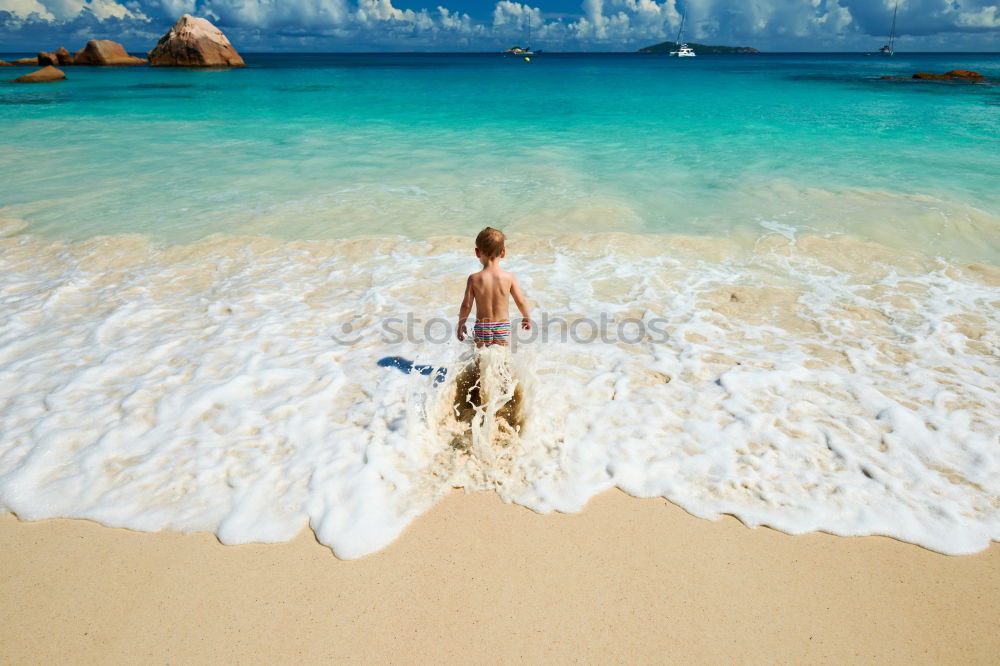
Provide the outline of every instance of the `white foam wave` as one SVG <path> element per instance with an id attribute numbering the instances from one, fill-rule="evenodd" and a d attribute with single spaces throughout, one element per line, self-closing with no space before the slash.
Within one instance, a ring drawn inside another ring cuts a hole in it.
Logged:
<path id="1" fill-rule="evenodd" d="M 766 524 L 790 533 L 823 530 L 843 535 L 884 534 L 952 554 L 975 552 L 1000 538 L 1000 270 L 986 266 L 958 266 L 852 241 L 801 235 L 794 241 L 770 234 L 749 250 L 725 240 L 658 236 L 513 237 L 509 263 L 542 311 L 571 321 L 642 320 L 647 335 L 641 341 L 591 341 L 559 337 L 519 345 L 508 363 L 494 354 L 484 363 L 479 410 L 468 403 L 470 349 L 424 325 L 433 317 L 452 321 L 465 276 L 475 264 L 462 239 L 293 242 L 215 237 L 193 245 L 156 248 L 140 236 L 119 236 L 66 245 L 24 236 L 0 240 L 0 507 L 27 519 L 82 517 L 137 530 L 212 530 L 226 543 L 288 540 L 308 523 L 340 557 L 356 557 L 381 548 L 453 486 L 486 490 L 539 511 L 576 511 L 595 493 L 615 485 L 636 496 L 665 496 L 700 517 L 734 514 L 749 525 Z M 401 331 L 407 312 L 420 318 L 408 340 Z M 429 367 L 406 374 L 406 361 Z"/>

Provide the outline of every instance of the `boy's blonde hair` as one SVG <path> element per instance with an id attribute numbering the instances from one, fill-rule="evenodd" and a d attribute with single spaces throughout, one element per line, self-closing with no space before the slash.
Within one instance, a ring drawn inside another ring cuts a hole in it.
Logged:
<path id="1" fill-rule="evenodd" d="M 491 227 L 486 227 L 477 235 L 475 243 L 477 248 L 485 257 L 490 258 L 499 257 L 503 252 L 505 248 L 505 236 L 502 231 Z"/>

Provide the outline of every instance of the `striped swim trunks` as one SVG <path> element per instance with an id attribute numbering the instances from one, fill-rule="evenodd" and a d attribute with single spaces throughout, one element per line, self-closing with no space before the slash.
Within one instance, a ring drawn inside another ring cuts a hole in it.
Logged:
<path id="1" fill-rule="evenodd" d="M 509 320 L 503 321 L 477 321 L 474 326 L 474 339 L 477 344 L 481 346 L 500 345 L 508 345 L 511 332 L 511 325 Z"/>

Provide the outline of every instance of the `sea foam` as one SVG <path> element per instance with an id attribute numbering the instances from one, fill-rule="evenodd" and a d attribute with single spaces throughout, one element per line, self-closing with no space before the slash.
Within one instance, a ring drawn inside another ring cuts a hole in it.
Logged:
<path id="1" fill-rule="evenodd" d="M 819 530 L 845 535 L 883 534 L 951 554 L 974 553 L 1000 538 L 1000 270 L 891 251 L 882 245 L 774 228 L 778 232 L 753 240 L 653 235 L 511 236 L 509 262 L 536 305 L 534 337 L 521 339 L 510 355 L 490 351 L 476 383 L 473 351 L 450 331 L 465 276 L 476 266 L 464 239 L 307 241 L 215 236 L 189 245 L 157 246 L 141 235 L 121 235 L 70 243 L 21 235 L 0 240 L 0 508 L 27 520 L 75 516 L 138 530 L 213 531 L 227 544 L 288 540 L 307 525 L 342 558 L 358 557 L 383 547 L 453 487 L 488 491 L 537 511 L 578 511 L 593 495 L 614 486 L 639 497 L 662 496 L 705 519 L 732 513 L 749 526 L 768 525 L 791 534 Z"/>

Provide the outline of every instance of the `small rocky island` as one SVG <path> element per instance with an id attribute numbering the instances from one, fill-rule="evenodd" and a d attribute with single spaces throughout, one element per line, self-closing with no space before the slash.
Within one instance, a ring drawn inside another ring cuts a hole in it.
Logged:
<path id="1" fill-rule="evenodd" d="M 65 79 L 65 73 L 61 70 L 50 65 L 31 73 L 17 78 L 14 82 L 21 83 L 44 83 L 57 81 Z"/>
<path id="2" fill-rule="evenodd" d="M 757 49 L 750 47 L 743 46 L 733 47 L 727 46 L 707 45 L 690 42 L 685 43 L 697 54 L 755 54 L 760 53 Z M 661 43 L 639 49 L 638 53 L 652 54 L 667 53 L 678 50 L 681 44 L 671 41 L 666 41 Z"/>
<path id="3" fill-rule="evenodd" d="M 913 79 L 931 81 L 955 81 L 980 82 L 986 79 L 981 73 L 969 70 L 961 69 L 955 69 L 942 74 L 927 72 L 918 72 L 909 77 L 881 76 L 880 80 L 909 80 Z"/>
<path id="4" fill-rule="evenodd" d="M 108 40 L 90 40 L 84 48 L 76 53 L 71 60 L 61 64 L 71 64 L 77 66 L 87 65 L 92 66 L 127 66 L 145 64 L 148 60 L 130 55 L 121 44 Z M 42 61 L 43 53 L 38 53 L 39 63 L 43 65 Z M 49 56 L 50 61 L 53 56 L 58 59 L 59 55 L 58 51 L 54 54 Z"/>
<path id="5" fill-rule="evenodd" d="M 148 55 L 151 66 L 243 67 L 245 63 L 222 31 L 205 19 L 185 14 L 176 23 L 159 41 L 156 46 Z"/>

